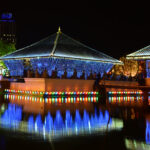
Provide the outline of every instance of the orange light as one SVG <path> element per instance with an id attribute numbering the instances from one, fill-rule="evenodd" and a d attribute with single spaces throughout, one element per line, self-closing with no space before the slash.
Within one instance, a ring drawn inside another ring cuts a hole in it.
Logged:
<path id="1" fill-rule="evenodd" d="M 59 98 L 59 103 L 61 103 L 61 98 Z"/>

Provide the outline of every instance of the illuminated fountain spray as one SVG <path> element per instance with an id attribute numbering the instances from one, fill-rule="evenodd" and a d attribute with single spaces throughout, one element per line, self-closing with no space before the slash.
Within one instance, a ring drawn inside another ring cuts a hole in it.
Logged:
<path id="1" fill-rule="evenodd" d="M 34 131 L 34 119 L 33 115 L 31 115 L 28 120 L 28 129 L 30 132 Z"/>
<path id="2" fill-rule="evenodd" d="M 61 113 L 58 109 L 54 118 L 51 116 L 50 112 L 45 116 L 45 120 L 43 122 L 42 119 L 41 114 L 38 114 L 34 119 L 34 115 L 30 115 L 27 121 L 23 120 L 22 115 L 22 107 L 18 106 L 14 104 L 9 104 L 8 107 L 0 117 L 0 127 L 8 128 L 17 130 L 17 131 L 25 133 L 33 133 L 39 136 L 40 134 L 44 139 L 47 138 L 55 138 L 63 136 L 74 135 L 82 134 L 87 133 L 92 133 L 92 131 L 104 131 L 109 128 L 112 129 L 116 128 L 116 122 L 109 117 L 109 112 L 105 110 L 104 116 L 101 110 L 95 110 L 94 114 L 89 115 L 89 113 L 85 110 L 84 109 L 83 116 L 82 118 L 79 110 L 75 110 L 75 117 L 73 117 L 73 116 L 69 110 L 66 110 L 64 118 L 63 118 Z M 150 141 L 149 134 L 149 126 L 147 126 L 146 135 L 146 139 Z M 122 125 L 119 125 L 119 129 L 122 128 Z"/>
<path id="3" fill-rule="evenodd" d="M 44 123 L 46 131 L 49 132 L 53 129 L 53 119 L 49 111 L 47 115 L 45 118 L 45 125 Z"/>
<path id="4" fill-rule="evenodd" d="M 94 115 L 92 113 L 91 117 L 90 121 L 91 119 L 90 123 L 91 121 L 91 126 L 95 126 L 95 124 L 98 124 L 98 119 L 97 110 L 95 108 Z"/>
<path id="5" fill-rule="evenodd" d="M 78 131 L 82 126 L 82 120 L 80 115 L 79 110 L 76 110 L 75 115 L 75 129 L 77 133 Z"/>
<path id="6" fill-rule="evenodd" d="M 43 127 L 42 119 L 40 114 L 38 115 L 37 116 L 35 122 L 35 131 L 40 131 L 38 132 L 42 131 Z"/>
<path id="7" fill-rule="evenodd" d="M 145 136 L 145 140 L 147 144 L 150 144 L 150 122 L 148 121 L 146 121 L 146 129 Z"/>
<path id="8" fill-rule="evenodd" d="M 56 116 L 54 120 L 54 130 L 58 130 L 63 128 L 64 126 L 64 124 L 63 119 L 59 110 L 56 111 Z"/>
<path id="9" fill-rule="evenodd" d="M 83 118 L 83 125 L 85 129 L 88 128 L 90 129 L 91 127 L 90 118 L 89 117 L 89 113 L 85 110 L 84 109 Z"/>
<path id="10" fill-rule="evenodd" d="M 5 126 L 9 127 L 13 127 L 18 128 L 19 124 L 20 120 L 21 122 L 22 116 L 22 108 L 14 105 L 15 104 L 8 104 L 8 108 L 1 117 L 1 118 L 3 121 L 5 125 Z"/>
<path id="11" fill-rule="evenodd" d="M 99 124 L 100 126 L 108 124 L 109 118 L 109 112 L 107 111 L 106 110 L 104 116 L 102 112 L 100 109 L 99 116 Z"/>
<path id="12" fill-rule="evenodd" d="M 66 129 L 71 128 L 72 128 L 73 120 L 69 110 L 66 110 L 65 123 L 65 127 Z"/>

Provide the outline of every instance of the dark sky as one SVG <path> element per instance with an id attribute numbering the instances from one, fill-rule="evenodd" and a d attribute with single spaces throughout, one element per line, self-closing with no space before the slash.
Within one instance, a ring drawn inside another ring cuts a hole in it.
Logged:
<path id="1" fill-rule="evenodd" d="M 83 43 L 89 46 L 107 54 L 113 57 L 118 59 L 120 57 L 135 51 L 148 45 L 150 45 L 150 12 L 148 7 L 149 5 L 145 3 L 127 3 L 123 1 L 120 3 L 112 3 L 108 1 L 105 4 L 96 2 L 91 3 L 85 2 L 79 3 L 70 1 L 70 3 L 62 1 L 60 4 L 60 2 L 52 3 L 50 0 L 48 4 L 43 1 L 38 2 L 32 4 L 20 2 L 17 6 L 13 4 L 1 5 L 0 8 L 0 13 L 8 11 L 8 12 L 12 12 L 17 23 L 17 48 L 20 48 L 37 41 L 42 39 L 51 34 L 57 32 L 58 26 L 61 26 L 62 32 Z"/>

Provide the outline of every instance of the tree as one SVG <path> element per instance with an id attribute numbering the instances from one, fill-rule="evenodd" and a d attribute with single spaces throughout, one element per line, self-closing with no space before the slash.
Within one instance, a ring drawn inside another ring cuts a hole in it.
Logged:
<path id="1" fill-rule="evenodd" d="M 5 55 L 11 53 L 16 50 L 15 43 L 10 43 L 0 40 L 0 57 Z M 2 60 L 0 60 L 0 69 L 2 74 L 2 71 L 4 68 L 6 72 L 7 68 Z"/>

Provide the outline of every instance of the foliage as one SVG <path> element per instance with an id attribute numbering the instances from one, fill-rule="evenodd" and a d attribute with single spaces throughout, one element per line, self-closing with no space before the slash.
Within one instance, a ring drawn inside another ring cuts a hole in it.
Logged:
<path id="1" fill-rule="evenodd" d="M 3 56 L 16 50 L 15 45 L 15 44 L 2 41 L 1 39 L 0 41 L 0 56 Z"/>
<path id="2" fill-rule="evenodd" d="M 0 40 L 0 57 L 10 53 L 16 50 L 15 45 L 14 43 L 10 43 Z M 0 69 L 5 69 L 5 73 L 7 71 L 7 67 L 6 66 L 2 60 L 0 60 Z"/>

